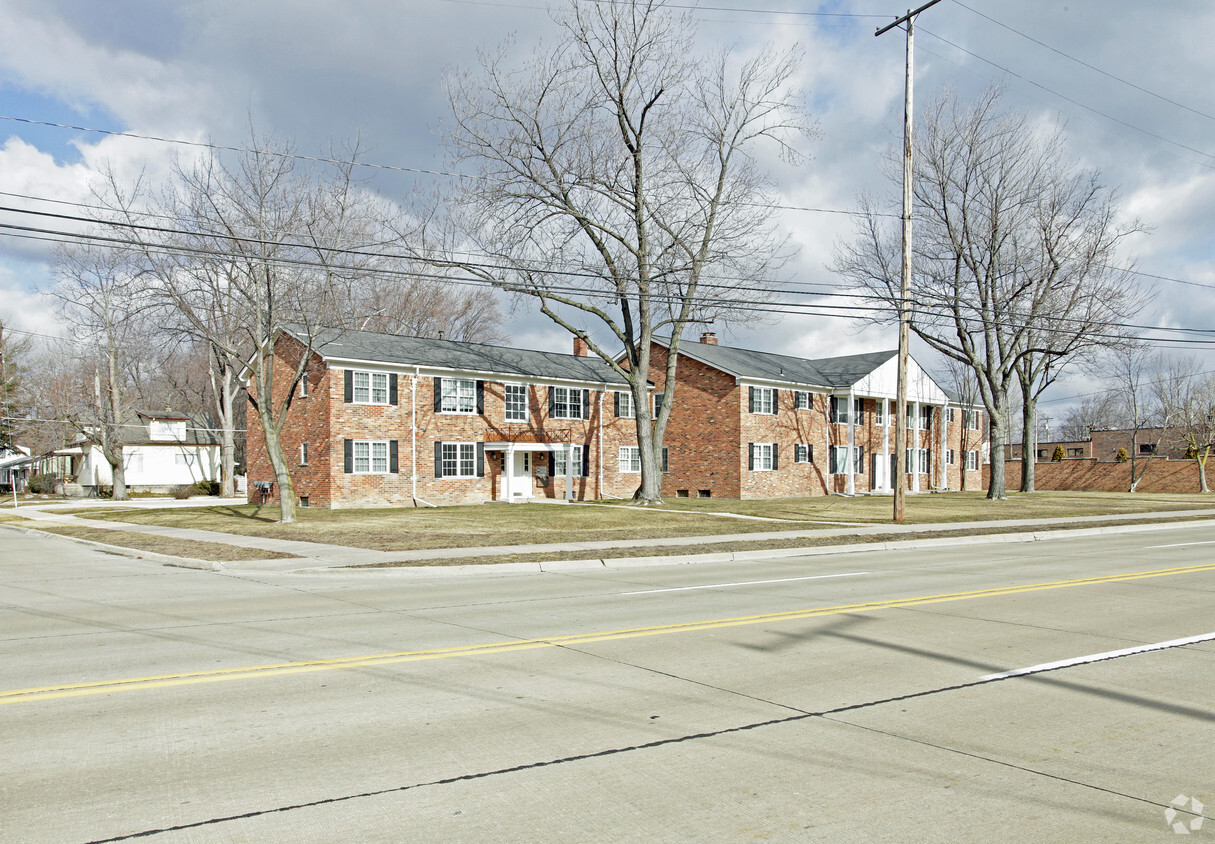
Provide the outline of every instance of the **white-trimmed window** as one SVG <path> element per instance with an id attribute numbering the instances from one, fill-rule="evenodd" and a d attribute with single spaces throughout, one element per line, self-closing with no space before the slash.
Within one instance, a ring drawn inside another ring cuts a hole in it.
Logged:
<path id="1" fill-rule="evenodd" d="M 863 422 L 861 398 L 853 398 L 852 405 L 852 416 L 849 415 L 847 397 L 833 395 L 830 399 L 830 422 L 846 424 L 854 420 L 858 424 Z"/>
<path id="2" fill-rule="evenodd" d="M 299 465 L 304 466 L 308 465 L 308 442 L 300 442 L 300 450 Z"/>
<path id="3" fill-rule="evenodd" d="M 830 452 L 830 474 L 837 475 L 847 475 L 849 471 L 847 462 L 849 447 L 845 445 L 832 445 Z M 851 448 L 853 457 L 852 474 L 861 474 L 863 465 L 862 460 L 863 449 L 858 445 Z"/>
<path id="4" fill-rule="evenodd" d="M 175 463 L 178 465 L 182 465 L 190 467 L 194 466 L 194 459 L 195 455 L 187 453 L 177 453 L 175 456 Z"/>
<path id="5" fill-rule="evenodd" d="M 751 450 L 750 461 L 750 468 L 755 471 L 771 471 L 777 468 L 776 457 L 777 453 L 776 444 L 772 443 L 753 443 L 749 445 Z"/>
<path id="6" fill-rule="evenodd" d="M 908 448 L 906 451 L 906 458 L 905 469 L 907 473 L 924 474 L 928 474 L 929 470 L 930 454 L 930 449 L 924 448 Z"/>
<path id="7" fill-rule="evenodd" d="M 930 430 L 931 422 L 932 406 L 928 405 L 920 405 L 920 430 Z"/>
<path id="8" fill-rule="evenodd" d="M 753 413 L 768 414 L 775 414 L 775 396 L 776 392 L 775 388 L 761 387 L 749 387 L 749 412 Z"/>
<path id="9" fill-rule="evenodd" d="M 477 411 L 477 396 L 476 381 L 472 379 L 448 378 L 442 378 L 440 411 L 446 413 L 452 413 L 471 414 Z"/>
<path id="10" fill-rule="evenodd" d="M 299 383 L 299 396 L 305 399 L 308 395 L 308 376 L 306 372 L 301 377 Z"/>
<path id="11" fill-rule="evenodd" d="M 971 450 L 966 452 L 967 460 L 967 470 L 975 471 L 979 469 L 979 450 Z"/>
<path id="12" fill-rule="evenodd" d="M 946 454 L 946 465 L 954 465 L 955 460 L 954 453 L 954 449 L 947 449 Z"/>
<path id="13" fill-rule="evenodd" d="M 567 452 L 564 448 L 553 452 L 553 477 L 557 478 L 561 478 L 565 477 L 567 473 L 566 462 L 566 456 Z M 577 477 L 583 477 L 583 448 L 580 446 L 574 446 L 573 451 L 572 476 Z"/>
<path id="14" fill-rule="evenodd" d="M 946 421 L 950 423 L 955 422 L 955 409 L 952 407 L 948 407 L 945 412 Z"/>
<path id="15" fill-rule="evenodd" d="M 888 402 L 881 400 L 875 400 L 874 424 L 878 426 L 886 426 L 886 413 L 885 409 Z"/>
<path id="16" fill-rule="evenodd" d="M 352 468 L 353 474 L 385 474 L 389 472 L 389 441 L 367 441 L 353 440 L 352 445 L 352 453 L 353 459 Z"/>
<path id="17" fill-rule="evenodd" d="M 967 429 L 976 430 L 979 428 L 978 415 L 978 411 L 971 409 L 963 409 L 962 414 L 964 427 Z"/>
<path id="18" fill-rule="evenodd" d="M 614 409 L 616 418 L 636 418 L 635 405 L 632 394 L 629 392 L 615 391 L 613 394 Z"/>
<path id="19" fill-rule="evenodd" d="M 477 476 L 476 467 L 476 443 L 460 443 L 444 442 L 441 447 L 442 465 L 442 477 L 472 478 Z"/>
<path id="20" fill-rule="evenodd" d="M 549 388 L 550 400 L 550 417 L 557 419 L 584 419 L 583 408 L 587 391 L 579 388 L 571 388 L 554 386 Z"/>
<path id="21" fill-rule="evenodd" d="M 351 375 L 353 385 L 352 392 L 352 398 L 354 403 L 387 405 L 389 401 L 389 374 L 354 371 Z"/>
<path id="22" fill-rule="evenodd" d="M 813 462 L 813 449 L 811 444 L 794 444 L 794 463 L 809 463 Z"/>
<path id="23" fill-rule="evenodd" d="M 807 410 L 812 409 L 812 394 L 808 391 L 795 390 L 794 393 L 794 408 L 800 410 Z"/>
<path id="24" fill-rule="evenodd" d="M 528 386 L 524 384 L 516 384 L 506 383 L 504 387 L 505 415 L 506 421 L 526 422 L 528 418 Z"/>
<path id="25" fill-rule="evenodd" d="M 619 451 L 619 472 L 623 474 L 639 473 L 641 470 L 640 449 L 636 446 L 620 446 Z"/>

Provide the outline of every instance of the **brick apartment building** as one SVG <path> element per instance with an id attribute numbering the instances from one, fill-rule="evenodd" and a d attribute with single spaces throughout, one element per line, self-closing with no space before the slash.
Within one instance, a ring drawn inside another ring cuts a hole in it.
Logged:
<path id="1" fill-rule="evenodd" d="M 1053 460 L 1056 448 L 1061 445 L 1064 450 L 1064 459 L 1091 459 L 1101 462 L 1114 462 L 1119 452 L 1124 450 L 1128 459 L 1133 455 L 1144 457 L 1151 455 L 1176 460 L 1187 459 L 1188 443 L 1179 431 L 1155 427 L 1144 427 L 1137 431 L 1110 427 L 1092 427 L 1088 438 L 1082 440 L 1038 442 L 1036 446 L 1036 461 L 1044 462 Z M 1005 446 L 1006 460 L 1021 460 L 1023 446 L 1020 442 Z"/>
<path id="2" fill-rule="evenodd" d="M 675 402 L 663 441 L 669 452 L 662 494 L 674 497 L 763 498 L 838 493 L 889 492 L 892 488 L 897 352 L 891 351 L 812 360 L 721 346 L 713 333 L 704 333 L 699 342 L 680 345 Z M 912 359 L 908 371 L 908 422 L 910 442 L 905 460 L 910 491 L 960 489 L 964 471 L 967 489 L 980 489 L 983 443 L 981 410 L 961 406 Z M 666 342 L 656 342 L 652 349 L 651 379 L 658 393 L 665 388 Z"/>
<path id="3" fill-rule="evenodd" d="M 333 333 L 314 346 L 306 376 L 294 398 L 281 439 L 301 506 L 335 507 L 525 501 L 536 497 L 582 499 L 630 497 L 640 483 L 635 421 L 620 414 L 619 394 L 628 395 L 626 382 L 599 358 L 532 351 L 460 342 L 345 331 Z M 277 493 L 260 426 L 253 423 L 247 433 L 249 501 L 277 501 Z M 306 345 L 288 329 L 276 335 L 276 391 L 284 390 Z"/>

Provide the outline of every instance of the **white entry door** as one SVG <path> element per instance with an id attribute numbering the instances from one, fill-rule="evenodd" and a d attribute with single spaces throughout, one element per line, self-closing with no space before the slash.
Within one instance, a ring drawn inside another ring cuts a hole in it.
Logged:
<path id="1" fill-rule="evenodd" d="M 511 500 L 529 499 L 533 497 L 534 486 L 532 474 L 532 452 L 520 451 L 514 454 L 514 463 L 512 467 L 511 494 Z"/>
<path id="2" fill-rule="evenodd" d="M 880 454 L 875 453 L 871 455 L 872 465 L 872 489 L 885 491 L 891 489 L 891 462 L 888 455 Z"/>

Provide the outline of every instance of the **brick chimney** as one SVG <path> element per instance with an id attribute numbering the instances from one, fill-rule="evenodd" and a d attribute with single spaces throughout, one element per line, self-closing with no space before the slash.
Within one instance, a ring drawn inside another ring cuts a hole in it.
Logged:
<path id="1" fill-rule="evenodd" d="M 717 335 L 713 332 L 703 332 L 699 341 L 701 344 L 714 345 L 718 345 Z"/>
<path id="2" fill-rule="evenodd" d="M 577 356 L 589 356 L 589 346 L 586 340 L 583 337 L 575 335 L 573 339 L 573 353 Z"/>

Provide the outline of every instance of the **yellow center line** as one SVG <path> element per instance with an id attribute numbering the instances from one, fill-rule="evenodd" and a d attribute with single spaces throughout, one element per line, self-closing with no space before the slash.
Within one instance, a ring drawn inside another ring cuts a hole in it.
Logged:
<path id="1" fill-rule="evenodd" d="M 0 704 L 25 702 L 177 686 L 396 664 L 407 662 L 502 653 L 543 648 L 577 645 L 649 636 L 698 631 L 860 612 L 909 607 L 936 603 L 1013 595 L 1037 591 L 1186 574 L 1215 570 L 1215 563 L 1200 565 L 929 595 L 725 618 L 531 639 L 347 657 L 280 663 L 97 681 L 0 691 Z"/>

